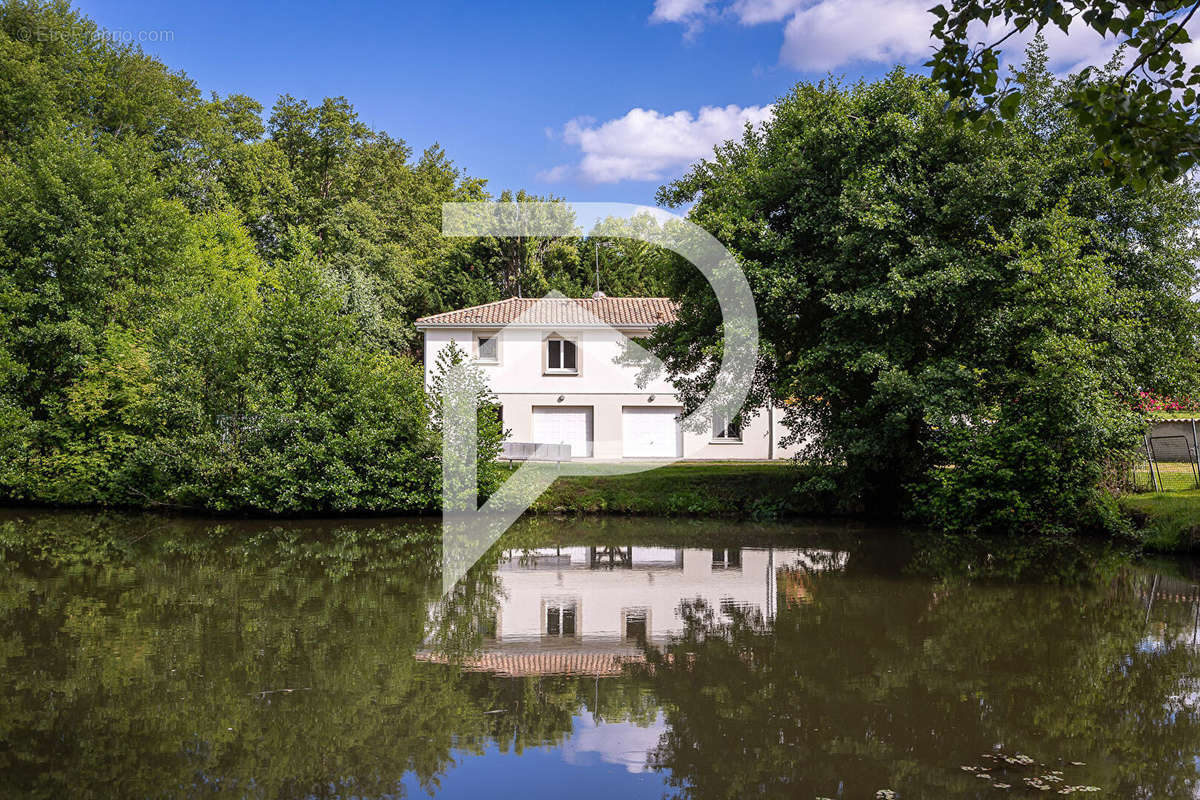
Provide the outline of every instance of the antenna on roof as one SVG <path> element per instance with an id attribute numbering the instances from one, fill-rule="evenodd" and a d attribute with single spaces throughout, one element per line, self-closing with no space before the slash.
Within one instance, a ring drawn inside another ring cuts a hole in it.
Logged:
<path id="1" fill-rule="evenodd" d="M 602 247 L 611 248 L 615 246 L 615 242 L 598 241 L 595 243 L 595 276 L 596 290 L 593 297 L 605 297 L 600 288 L 599 249 Z"/>

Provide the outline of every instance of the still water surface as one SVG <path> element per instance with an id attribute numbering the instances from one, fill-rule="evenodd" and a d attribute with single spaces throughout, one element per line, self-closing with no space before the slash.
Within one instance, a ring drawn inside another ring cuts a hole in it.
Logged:
<path id="1" fill-rule="evenodd" d="M 440 598 L 438 527 L 434 521 L 224 522 L 71 514 L 19 514 L 0 519 L 0 797 L 70 798 L 249 797 L 622 798 L 962 798 L 1033 797 L 1194 798 L 1200 796 L 1200 663 L 1196 647 L 1198 570 L 1190 563 L 1143 563 L 1078 545 L 930 550 L 893 532 L 712 522 L 532 520 L 519 525 L 449 599 Z"/>

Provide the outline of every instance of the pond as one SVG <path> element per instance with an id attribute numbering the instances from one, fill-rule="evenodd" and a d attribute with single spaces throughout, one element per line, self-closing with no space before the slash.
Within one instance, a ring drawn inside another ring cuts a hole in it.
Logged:
<path id="1" fill-rule="evenodd" d="M 1072 794 L 1119 798 L 1195 798 L 1200 792 L 1200 655 L 1197 649 L 1197 568 L 1188 562 L 1138 563 L 1119 553 L 1077 543 L 937 546 L 888 530 L 717 522 L 523 520 L 447 598 L 441 597 L 436 520 L 222 521 L 59 513 L 12 513 L 0 520 L 0 797 L 68 798 L 250 797 L 623 798 L 993 798 Z"/>

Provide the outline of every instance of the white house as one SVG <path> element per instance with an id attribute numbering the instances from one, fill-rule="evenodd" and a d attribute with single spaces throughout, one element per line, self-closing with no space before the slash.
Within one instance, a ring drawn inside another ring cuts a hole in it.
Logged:
<path id="1" fill-rule="evenodd" d="M 703 431 L 682 430 L 678 420 L 683 412 L 672 385 L 661 375 L 640 388 L 636 382 L 637 368 L 617 361 L 628 342 L 647 335 L 655 326 L 675 319 L 677 304 L 667 298 L 617 298 L 598 293 L 589 299 L 550 297 L 538 299 L 513 298 L 421 318 L 415 324 L 424 335 L 425 378 L 428 385 L 439 351 L 453 342 L 474 358 L 500 402 L 502 419 L 510 442 L 570 445 L 572 459 L 768 459 L 789 457 L 794 451 L 778 444 L 785 431 L 779 408 L 761 412 L 740 425 L 718 417 Z"/>

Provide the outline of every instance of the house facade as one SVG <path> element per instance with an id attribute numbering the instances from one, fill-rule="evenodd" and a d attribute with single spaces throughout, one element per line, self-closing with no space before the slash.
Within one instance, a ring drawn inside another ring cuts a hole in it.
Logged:
<path id="1" fill-rule="evenodd" d="M 462 664 L 467 667 L 509 676 L 572 674 L 601 676 L 621 674 L 622 665 L 643 660 L 644 645 L 662 649 L 686 631 L 686 606 L 707 606 L 719 622 L 728 622 L 738 615 L 770 626 L 782 605 L 791 606 L 811 602 L 811 578 L 820 573 L 845 569 L 848 553 L 820 548 L 737 548 L 599 547 L 577 546 L 504 552 L 497 570 L 497 605 L 493 617 L 480 620 L 483 646 Z M 425 649 L 417 659 L 428 661 L 444 660 L 444 655 Z"/>
<path id="2" fill-rule="evenodd" d="M 787 433 L 782 423 L 783 410 L 762 411 L 746 420 L 710 419 L 704 430 L 686 430 L 679 424 L 683 410 L 671 383 L 661 375 L 638 387 L 638 367 L 619 361 L 628 344 L 648 335 L 656 326 L 675 320 L 677 304 L 666 298 L 609 298 L 599 293 L 591 298 L 550 297 L 538 299 L 514 298 L 421 318 L 415 325 L 424 335 L 425 380 L 428 387 L 439 352 L 452 343 L 472 357 L 498 398 L 508 442 L 569 445 L 572 460 L 682 459 L 771 459 L 791 457 L 795 450 L 778 444 Z"/>

